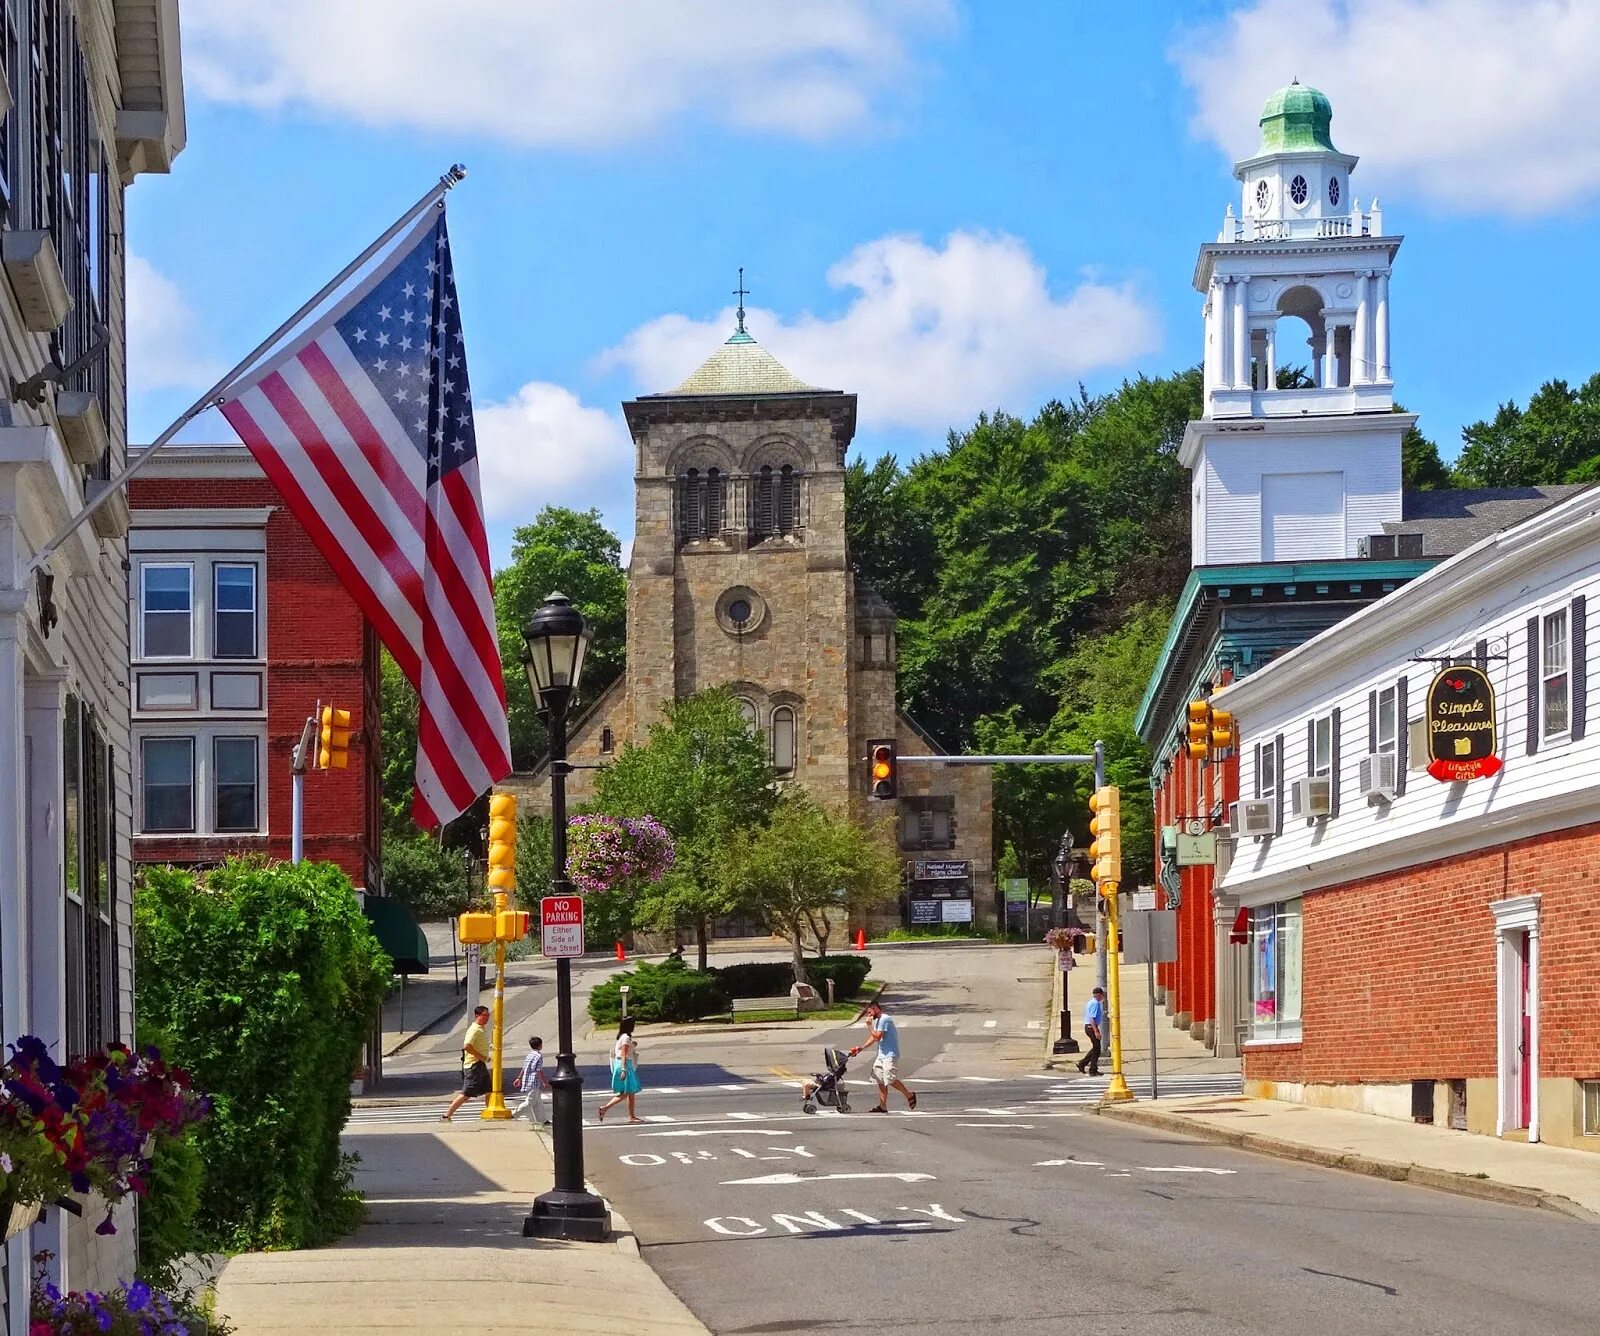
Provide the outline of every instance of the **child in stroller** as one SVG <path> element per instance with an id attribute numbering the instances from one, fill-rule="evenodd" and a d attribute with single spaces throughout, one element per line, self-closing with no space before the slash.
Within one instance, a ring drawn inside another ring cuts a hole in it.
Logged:
<path id="1" fill-rule="evenodd" d="M 839 1048 L 829 1047 L 824 1049 L 825 1073 L 816 1074 L 802 1084 L 802 1108 L 805 1113 L 815 1114 L 820 1106 L 836 1108 L 840 1113 L 849 1113 L 848 1093 L 842 1088 L 842 1078 L 848 1066 L 849 1054 Z"/>

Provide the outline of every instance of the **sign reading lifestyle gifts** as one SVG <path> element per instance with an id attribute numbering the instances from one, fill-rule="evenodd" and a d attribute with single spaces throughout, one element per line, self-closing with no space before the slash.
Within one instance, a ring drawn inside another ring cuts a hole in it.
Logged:
<path id="1" fill-rule="evenodd" d="M 1429 774 L 1441 781 L 1454 782 L 1492 776 L 1504 766 L 1497 753 L 1494 689 L 1483 671 L 1472 666 L 1451 666 L 1437 673 L 1430 686 L 1427 699 Z"/>

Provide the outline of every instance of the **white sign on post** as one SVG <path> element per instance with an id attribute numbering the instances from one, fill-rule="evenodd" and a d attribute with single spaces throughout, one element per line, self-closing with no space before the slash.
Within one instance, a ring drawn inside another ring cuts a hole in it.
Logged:
<path id="1" fill-rule="evenodd" d="M 556 896 L 541 899 L 541 926 L 542 954 L 548 958 L 575 958 L 584 955 L 584 933 L 583 900 L 581 896 Z"/>

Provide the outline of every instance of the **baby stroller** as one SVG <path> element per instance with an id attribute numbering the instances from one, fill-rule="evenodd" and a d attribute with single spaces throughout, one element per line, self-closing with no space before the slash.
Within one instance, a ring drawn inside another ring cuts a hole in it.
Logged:
<path id="1" fill-rule="evenodd" d="M 819 1106 L 835 1108 L 841 1113 L 849 1113 L 848 1093 L 842 1088 L 842 1078 L 848 1066 L 849 1056 L 846 1051 L 832 1047 L 824 1048 L 825 1073 L 816 1074 L 804 1083 L 802 1089 L 802 1110 L 808 1114 L 816 1114 Z"/>

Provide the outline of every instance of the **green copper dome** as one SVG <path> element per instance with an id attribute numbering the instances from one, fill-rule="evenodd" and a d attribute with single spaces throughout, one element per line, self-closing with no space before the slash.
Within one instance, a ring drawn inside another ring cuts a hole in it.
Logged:
<path id="1" fill-rule="evenodd" d="M 1260 119 L 1261 141 L 1258 156 L 1281 152 L 1312 151 L 1322 150 L 1336 152 L 1330 136 L 1331 105 L 1323 92 L 1296 82 L 1271 94 L 1264 105 Z"/>

